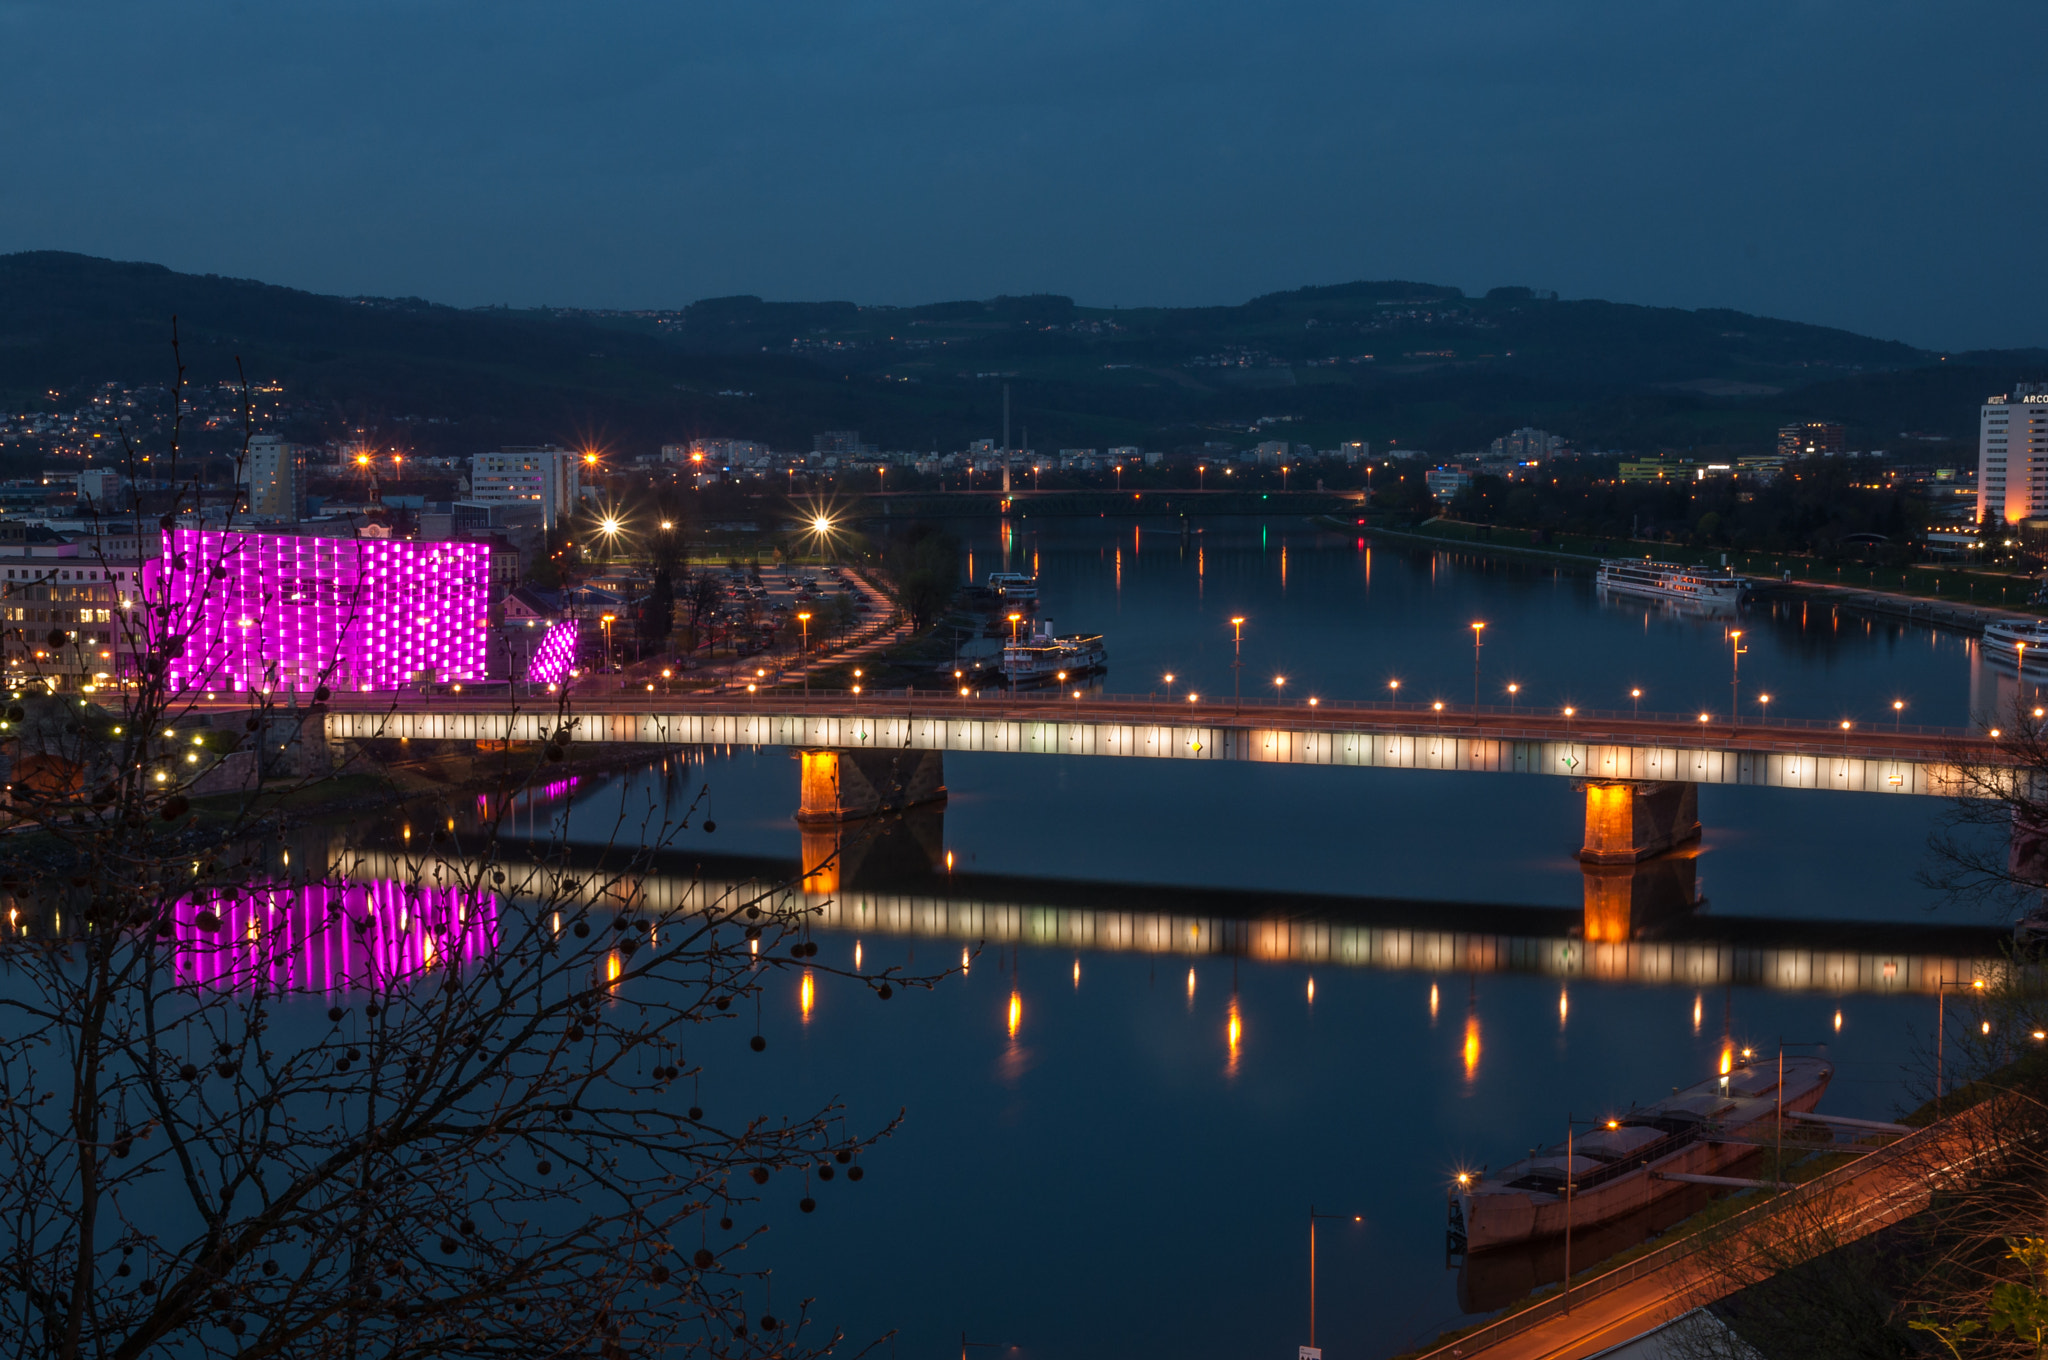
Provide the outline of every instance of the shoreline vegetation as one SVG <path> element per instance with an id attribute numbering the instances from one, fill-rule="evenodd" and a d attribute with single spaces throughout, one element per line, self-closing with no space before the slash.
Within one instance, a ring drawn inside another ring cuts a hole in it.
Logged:
<path id="1" fill-rule="evenodd" d="M 1855 563 L 1831 564 L 1800 555 L 1699 549 L 1672 544 L 1560 534 L 1543 537 L 1539 531 L 1438 519 L 1407 528 L 1350 522 L 1324 515 L 1310 517 L 1317 527 L 1397 544 L 1544 563 L 1590 576 L 1604 558 L 1640 557 L 1715 570 L 1725 565 L 1756 580 L 1773 596 L 1826 598 L 1843 608 L 1976 631 L 1989 622 L 2042 615 L 2048 608 L 2027 604 L 2035 585 L 2023 578 L 1934 564 L 1896 568 Z"/>

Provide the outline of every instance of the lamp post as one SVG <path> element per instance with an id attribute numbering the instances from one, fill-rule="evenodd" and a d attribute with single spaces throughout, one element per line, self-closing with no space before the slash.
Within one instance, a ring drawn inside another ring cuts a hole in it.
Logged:
<path id="1" fill-rule="evenodd" d="M 1175 680 L 1175 676 L 1171 673 L 1166 673 L 1163 678 L 1169 702 L 1171 702 L 1172 686 Z"/>
<path id="2" fill-rule="evenodd" d="M 1895 735 L 1902 731 L 1902 714 L 1905 704 L 1903 700 L 1895 700 L 1892 705 L 1895 716 Z"/>
<path id="3" fill-rule="evenodd" d="M 1759 697 L 1760 722 L 1767 718 L 1767 705 L 1771 700 L 1771 696 L 1767 693 L 1761 693 Z"/>
<path id="4" fill-rule="evenodd" d="M 1475 711 L 1479 705 L 1480 691 L 1480 655 L 1482 643 L 1483 630 L 1487 625 L 1483 622 L 1474 621 L 1470 626 L 1473 632 L 1474 646 L 1474 671 L 1473 698 Z"/>
<path id="5" fill-rule="evenodd" d="M 1510 700 L 1511 715 L 1514 712 L 1517 698 L 1520 687 L 1518 683 L 1510 682 L 1506 687 Z"/>
<path id="6" fill-rule="evenodd" d="M 800 625 L 800 664 L 804 678 L 806 699 L 808 695 L 807 625 L 812 615 L 807 611 L 799 611 L 796 616 Z"/>
<path id="7" fill-rule="evenodd" d="M 613 614 L 607 613 L 602 615 L 600 621 L 603 630 L 606 664 L 610 669 L 614 664 L 612 649 L 612 625 L 617 617 Z"/>
<path id="8" fill-rule="evenodd" d="M 1309 1213 L 1310 1239 L 1309 1268 L 1309 1328 L 1308 1349 L 1321 1356 L 1316 1344 L 1317 1266 L 1317 1220 L 1322 1219 L 1338 1220 L 1348 1216 L 1340 1214 L 1320 1213 L 1311 1205 Z M 1349 1216 L 1354 1223 L 1362 1222 L 1362 1215 Z"/>
<path id="9" fill-rule="evenodd" d="M 1640 699 L 1643 693 L 1639 687 L 1631 687 L 1630 694 L 1632 705 L 1632 718 L 1639 718 L 1640 712 Z"/>
<path id="10" fill-rule="evenodd" d="M 1739 657 L 1748 650 L 1741 644 L 1742 629 L 1730 630 L 1729 639 L 1731 646 L 1731 723 L 1739 723 Z"/>
<path id="11" fill-rule="evenodd" d="M 1012 627 L 1012 645 L 1016 644 L 1018 640 L 1018 628 L 1022 613 L 1012 612 L 1006 616 Z"/>
<path id="12" fill-rule="evenodd" d="M 1284 687 L 1286 680 L 1284 676 L 1274 676 L 1274 683 L 1276 691 L 1276 704 L 1282 700 L 1283 696 Z"/>
<path id="13" fill-rule="evenodd" d="M 1233 616 L 1230 621 L 1234 629 L 1233 698 L 1234 714 L 1241 710 L 1240 685 L 1242 628 L 1245 621 L 1244 616 Z"/>

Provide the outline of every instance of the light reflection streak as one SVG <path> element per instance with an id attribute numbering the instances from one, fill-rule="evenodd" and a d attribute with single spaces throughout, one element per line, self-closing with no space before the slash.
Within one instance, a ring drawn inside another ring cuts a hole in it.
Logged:
<path id="1" fill-rule="evenodd" d="M 1312 975 L 1307 979 L 1306 992 L 1307 1003 L 1312 1006 L 1315 999 L 1315 982 Z"/>
<path id="2" fill-rule="evenodd" d="M 802 1023 L 808 1024 L 814 1007 L 815 997 L 814 977 L 810 969 L 806 969 L 802 975 L 800 985 L 800 1007 Z"/>
<path id="3" fill-rule="evenodd" d="M 1022 1007 L 1020 993 L 1013 989 L 1009 996 L 1007 1011 L 1007 1035 L 1012 1039 L 1016 1038 L 1021 1022 Z"/>
<path id="4" fill-rule="evenodd" d="M 1191 966 L 1187 976 L 1186 986 L 1188 1002 L 1191 1010 L 1196 988 L 1196 970 Z"/>
<path id="5" fill-rule="evenodd" d="M 1560 1031 L 1564 1031 L 1568 1019 L 1569 1007 L 1569 1001 L 1568 988 L 1560 991 L 1558 1005 L 1559 1025 Z"/>
<path id="6" fill-rule="evenodd" d="M 853 965 L 856 971 L 862 968 L 863 949 L 861 941 L 857 938 L 854 942 L 853 959 Z"/>
<path id="7" fill-rule="evenodd" d="M 1081 978 L 1081 964 L 1078 955 L 1074 960 L 1072 970 L 1073 986 L 1077 991 L 1079 987 Z"/>
<path id="8" fill-rule="evenodd" d="M 1242 1023 L 1237 1000 L 1233 995 L 1228 1008 L 1226 1031 L 1228 1054 L 1227 1073 L 1235 1076 L 1239 1062 L 1242 1033 Z"/>
<path id="9" fill-rule="evenodd" d="M 1439 989 L 1437 983 L 1432 981 L 1429 994 L 1429 1014 L 1432 1027 L 1434 1026 L 1438 1018 L 1440 1002 Z"/>
<path id="10" fill-rule="evenodd" d="M 1480 1025 L 1475 1011 L 1469 1011 L 1465 1023 L 1462 1052 L 1465 1079 L 1468 1084 L 1474 1080 L 1481 1055 L 1481 1040 Z"/>
<path id="11" fill-rule="evenodd" d="M 1692 1022 L 1693 1032 L 1696 1036 L 1701 1031 L 1703 1016 L 1703 1006 L 1701 994 L 1696 994 L 1692 1014 Z"/>

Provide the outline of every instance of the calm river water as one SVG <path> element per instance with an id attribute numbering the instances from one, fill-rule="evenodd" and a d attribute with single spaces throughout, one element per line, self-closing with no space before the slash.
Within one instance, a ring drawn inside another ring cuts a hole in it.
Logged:
<path id="1" fill-rule="evenodd" d="M 1309 1207 L 1344 1216 L 1321 1226 L 1318 1340 L 1332 1360 L 1397 1353 L 1467 1320 L 1444 1242 L 1446 1184 L 1458 1168 L 1501 1163 L 1563 1134 L 1567 1116 L 1600 1116 L 1710 1074 L 1721 1045 L 1823 1040 L 1838 1072 L 1822 1110 L 1881 1119 L 1922 1099 L 1912 1082 L 1935 1019 L 1930 995 L 1598 981 L 1533 972 L 1297 965 L 1191 954 L 988 947 L 965 975 L 885 1004 L 823 981 L 806 1017 L 792 975 L 764 1010 L 767 1054 L 752 1056 L 739 1029 L 711 1040 L 703 1105 L 780 1112 L 839 1096 L 857 1127 L 905 1117 L 860 1184 L 823 1186 L 815 1216 L 770 1201 L 765 1252 L 783 1289 L 859 1342 L 900 1327 L 880 1353 L 936 1358 L 960 1352 L 1085 1360 L 1143 1354 L 1282 1358 L 1307 1339 Z M 1727 711 L 1730 659 L 1722 622 L 1597 601 L 1587 577 L 1367 544 L 1294 521 L 1212 520 L 1185 541 L 1164 521 L 1017 520 L 962 523 L 976 572 L 1034 568 L 1057 627 L 1108 634 L 1111 692 L 1229 692 L 1232 615 L 1243 615 L 1245 692 L 1356 699 L 1381 695 L 1472 702 L 1472 621 L 1485 621 L 1481 699 L 1540 707 L 1627 708 L 1636 687 L 1645 712 Z M 1118 884 L 1359 895 L 1571 911 L 1582 907 L 1581 804 L 1565 780 L 1533 777 L 948 755 L 943 841 L 961 875 L 1080 880 L 1079 898 L 1110 912 L 1162 896 Z M 1940 805 L 1903 797 L 1710 788 L 1701 791 L 1703 920 L 1928 922 L 1932 898 L 1915 882 Z M 1887 724 L 1899 699 L 1913 722 L 1960 725 L 2000 699 L 1967 639 L 1792 607 L 1746 611 L 1742 694 L 1788 716 Z M 796 858 L 796 769 L 788 751 L 713 753 L 668 788 L 709 786 L 717 833 L 688 832 L 691 849 Z M 955 965 L 974 938 L 861 936 L 865 961 Z M 621 790 L 643 798 L 657 785 L 646 775 L 595 790 L 574 818 L 588 835 L 608 829 Z M 833 958 L 850 963 L 856 936 L 824 936 Z"/>

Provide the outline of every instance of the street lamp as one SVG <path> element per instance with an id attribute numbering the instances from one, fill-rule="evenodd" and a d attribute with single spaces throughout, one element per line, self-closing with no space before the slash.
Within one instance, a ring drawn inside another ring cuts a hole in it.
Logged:
<path id="1" fill-rule="evenodd" d="M 800 655 L 805 658 L 800 663 L 804 680 L 804 691 L 806 699 L 808 698 L 807 628 L 811 614 L 807 611 L 799 611 L 797 618 L 800 624 Z"/>
<path id="2" fill-rule="evenodd" d="M 1284 676 L 1275 676 L 1273 683 L 1276 689 L 1276 702 L 1279 702 L 1283 697 L 1284 687 L 1286 680 Z"/>
<path id="3" fill-rule="evenodd" d="M 1480 688 L 1480 651 L 1482 644 L 1483 629 L 1487 626 L 1484 622 L 1475 621 L 1471 625 L 1474 641 L 1474 673 L 1473 696 L 1475 710 L 1479 706 Z"/>
<path id="4" fill-rule="evenodd" d="M 1520 687 L 1518 683 L 1511 682 L 1506 686 L 1510 701 L 1511 714 L 1513 713 Z"/>
<path id="5" fill-rule="evenodd" d="M 1312 1204 L 1309 1211 L 1310 1235 L 1309 1283 L 1309 1334 L 1307 1350 L 1321 1354 L 1316 1348 L 1317 1258 L 1317 1220 L 1322 1219 L 1338 1220 L 1347 1217 L 1341 1214 L 1319 1213 Z M 1362 1215 L 1347 1216 L 1355 1223 L 1362 1223 Z"/>
<path id="6" fill-rule="evenodd" d="M 1021 619 L 1021 613 L 1016 612 L 1012 612 L 1007 615 L 1008 620 L 1012 626 L 1012 638 L 1013 646 L 1018 640 L 1018 626 Z"/>
<path id="7" fill-rule="evenodd" d="M 1241 642 L 1242 627 L 1246 620 L 1243 616 L 1233 616 L 1230 621 L 1234 630 L 1233 691 L 1234 713 L 1239 711 L 1240 699 Z"/>
<path id="8" fill-rule="evenodd" d="M 1892 705 L 1895 716 L 1895 735 L 1901 730 L 1903 708 L 1905 704 L 1903 700 L 1895 700 Z M 2036 709 L 2036 716 L 2040 717 L 2040 711 Z"/>
<path id="9" fill-rule="evenodd" d="M 1767 705 L 1771 700 L 1771 696 L 1767 693 L 1763 693 L 1759 695 L 1760 720 L 1761 722 L 1767 714 Z"/>
<path id="10" fill-rule="evenodd" d="M 1398 702 L 1398 693 L 1401 682 L 1397 679 L 1393 679 L 1389 681 L 1389 687 L 1391 694 L 1391 698 L 1393 702 Z"/>
<path id="11" fill-rule="evenodd" d="M 1730 630 L 1729 639 L 1731 646 L 1731 723 L 1739 723 L 1739 692 L 1738 681 L 1740 656 L 1746 653 L 1747 648 L 1741 645 L 1742 629 Z"/>
<path id="12" fill-rule="evenodd" d="M 1172 673 L 1167 673 L 1163 676 L 1169 701 L 1171 701 L 1171 692 L 1175 677 Z"/>
<path id="13" fill-rule="evenodd" d="M 1639 687 L 1631 687 L 1630 694 L 1632 702 L 1632 717 L 1639 718 L 1640 712 L 1640 699 L 1643 693 Z"/>

